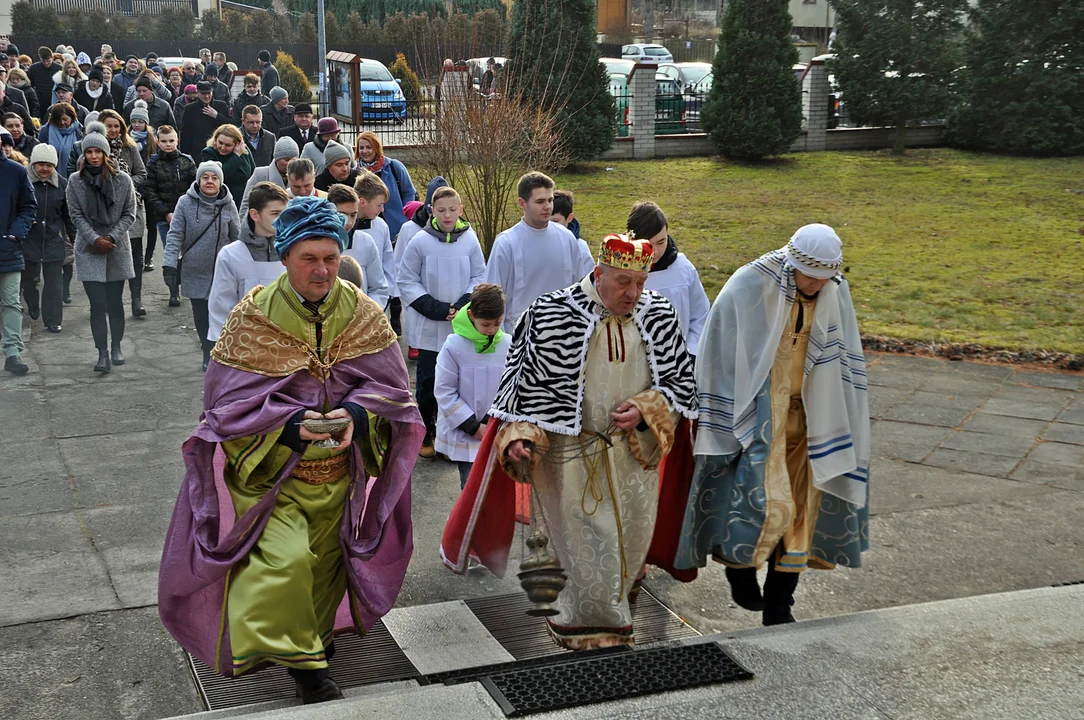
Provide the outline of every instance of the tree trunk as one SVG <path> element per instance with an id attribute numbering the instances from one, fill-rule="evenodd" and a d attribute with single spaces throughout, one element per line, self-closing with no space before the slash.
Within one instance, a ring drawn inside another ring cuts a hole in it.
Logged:
<path id="1" fill-rule="evenodd" d="M 892 153 L 895 155 L 904 155 L 906 150 L 907 124 L 906 119 L 902 117 L 897 117 L 893 135 L 893 144 Z"/>

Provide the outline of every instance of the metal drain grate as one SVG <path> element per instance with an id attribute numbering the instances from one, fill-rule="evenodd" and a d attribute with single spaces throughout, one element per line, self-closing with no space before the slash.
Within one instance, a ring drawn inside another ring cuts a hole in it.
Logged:
<path id="1" fill-rule="evenodd" d="M 702 644 L 617 653 L 586 659 L 570 659 L 564 663 L 521 670 L 512 670 L 482 678 L 482 684 L 509 718 L 591 704 L 753 678 L 752 674 L 736 662 L 717 643 Z"/>
<path id="2" fill-rule="evenodd" d="M 544 618 L 530 617 L 524 613 L 533 606 L 524 592 L 505 595 L 469 599 L 464 602 L 501 645 L 518 660 L 570 652 L 559 647 L 550 636 Z M 636 644 L 641 645 L 697 637 L 701 635 L 660 602 L 644 588 L 632 610 Z"/>
<path id="3" fill-rule="evenodd" d="M 1052 584 L 1051 587 L 1060 587 L 1080 585 L 1084 584 L 1084 580 L 1078 580 L 1076 581 L 1072 581 L 1056 583 Z"/>
<path id="4" fill-rule="evenodd" d="M 385 682 L 418 678 L 420 674 L 396 643 L 382 623 L 378 622 L 364 637 L 352 634 L 338 636 L 335 640 L 336 654 L 329 664 L 331 675 L 342 689 Z M 277 665 L 237 678 L 224 678 L 200 661 L 188 654 L 189 661 L 195 676 L 199 691 L 208 710 L 215 710 L 295 697 L 295 685 L 284 667 Z"/>

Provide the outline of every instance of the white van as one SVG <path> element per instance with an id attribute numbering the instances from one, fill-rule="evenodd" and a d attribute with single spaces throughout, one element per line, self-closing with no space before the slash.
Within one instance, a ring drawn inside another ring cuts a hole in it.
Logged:
<path id="1" fill-rule="evenodd" d="M 621 55 L 623 59 L 629 59 L 639 63 L 648 63 L 653 64 L 668 63 L 672 63 L 674 60 L 671 52 L 662 45 L 654 44 L 632 44 L 623 46 Z"/>

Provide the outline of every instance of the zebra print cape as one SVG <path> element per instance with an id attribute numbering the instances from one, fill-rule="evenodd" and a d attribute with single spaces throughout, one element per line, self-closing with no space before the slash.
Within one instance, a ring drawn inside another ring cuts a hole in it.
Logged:
<path id="1" fill-rule="evenodd" d="M 529 422 L 549 432 L 574 436 L 581 432 L 583 385 L 581 380 L 591 337 L 596 327 L 610 313 L 577 285 L 542 296 L 528 308 L 517 323 L 503 376 L 489 415 L 507 422 Z M 633 320 L 646 344 L 652 379 L 651 388 L 660 392 L 678 413 L 691 420 L 697 418 L 698 404 L 692 363 L 682 335 L 678 315 L 670 303 L 660 294 L 645 289 L 633 313 Z"/>

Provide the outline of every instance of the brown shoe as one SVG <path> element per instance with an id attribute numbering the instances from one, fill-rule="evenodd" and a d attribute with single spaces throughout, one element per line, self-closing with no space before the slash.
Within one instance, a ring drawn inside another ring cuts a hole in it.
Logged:
<path id="1" fill-rule="evenodd" d="M 427 445 L 423 445 L 420 450 L 419 455 L 421 458 L 430 459 L 435 457 L 436 453 L 435 449 L 431 443 Z"/>

